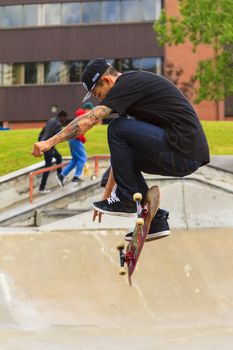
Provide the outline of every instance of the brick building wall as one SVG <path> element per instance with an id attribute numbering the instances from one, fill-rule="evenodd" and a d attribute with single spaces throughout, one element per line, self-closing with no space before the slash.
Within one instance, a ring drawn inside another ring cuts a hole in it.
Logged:
<path id="1" fill-rule="evenodd" d="M 179 81 L 180 83 L 184 82 L 188 82 L 195 71 L 197 66 L 198 61 L 206 59 L 213 57 L 213 50 L 209 47 L 203 45 L 199 47 L 195 53 L 192 52 L 192 44 L 188 41 L 183 44 L 176 46 L 165 46 L 165 60 L 172 63 L 176 68 L 180 68 L 184 71 Z M 191 101 L 201 120 L 225 120 L 224 100 L 217 105 L 215 102 L 203 101 L 199 104 L 195 104 L 193 101 L 195 100 L 195 96 L 193 94 Z M 179 16 L 178 0 L 165 0 L 164 3 L 165 9 L 168 15 L 175 16 Z"/>

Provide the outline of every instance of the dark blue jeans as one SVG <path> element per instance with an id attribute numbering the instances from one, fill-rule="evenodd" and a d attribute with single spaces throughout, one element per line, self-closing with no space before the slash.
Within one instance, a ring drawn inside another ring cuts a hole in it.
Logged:
<path id="1" fill-rule="evenodd" d="M 52 148 L 52 149 L 44 153 L 45 165 L 45 167 L 49 167 L 53 164 L 52 163 L 53 158 L 55 158 L 57 166 L 58 165 L 62 163 L 62 157 L 60 153 L 55 149 L 57 148 Z M 42 175 L 42 177 L 39 189 L 41 190 L 45 189 L 48 177 L 50 172 L 48 171 L 49 172 L 44 172 Z M 61 172 L 61 168 L 58 168 L 57 170 L 57 174 L 59 174 Z"/>
<path id="2" fill-rule="evenodd" d="M 132 201 L 132 195 L 136 192 L 141 192 L 144 197 L 148 189 L 148 187 L 141 172 L 166 176 L 182 177 L 190 174 L 197 170 L 201 165 L 199 162 L 186 159 L 181 156 L 168 146 L 165 140 L 165 130 L 157 126 L 129 118 L 116 118 L 109 124 L 108 131 L 108 139 L 111 155 L 111 163 L 115 180 L 117 184 L 117 195 L 121 198 L 125 198 Z"/>

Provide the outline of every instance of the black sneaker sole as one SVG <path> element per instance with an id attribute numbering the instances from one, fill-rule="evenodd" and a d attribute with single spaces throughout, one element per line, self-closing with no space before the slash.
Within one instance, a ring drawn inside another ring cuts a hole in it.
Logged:
<path id="1" fill-rule="evenodd" d="M 93 204 L 92 203 L 92 207 L 97 211 L 101 213 L 114 216 L 129 217 L 134 217 L 136 214 L 136 210 L 134 213 L 120 212 L 112 212 L 103 210 L 97 207 Z"/>
<path id="2" fill-rule="evenodd" d="M 170 230 L 165 230 L 167 231 L 163 231 L 148 235 L 146 239 L 146 242 L 150 242 L 151 241 L 156 240 L 167 237 L 168 236 L 171 234 Z M 130 241 L 132 240 L 132 236 L 128 237 L 125 236 L 125 241 L 131 242 Z"/>

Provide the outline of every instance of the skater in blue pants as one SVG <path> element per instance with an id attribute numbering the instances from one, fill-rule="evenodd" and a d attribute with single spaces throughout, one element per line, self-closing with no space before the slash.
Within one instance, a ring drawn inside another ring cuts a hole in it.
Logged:
<path id="1" fill-rule="evenodd" d="M 63 169 L 61 173 L 57 175 L 58 181 L 60 185 L 60 186 L 64 186 L 64 180 L 67 175 L 75 168 L 75 172 L 72 181 L 74 183 L 80 184 L 82 181 L 80 177 L 82 173 L 85 164 L 87 160 L 86 150 L 85 149 L 84 144 L 86 141 L 86 139 L 84 135 L 80 135 L 75 139 L 73 139 L 69 140 L 69 144 L 72 157 L 71 161 L 67 164 L 67 166 Z M 79 108 L 75 113 L 77 118 L 82 115 L 94 108 L 94 107 L 91 102 L 86 102 L 83 106 L 83 108 Z"/>

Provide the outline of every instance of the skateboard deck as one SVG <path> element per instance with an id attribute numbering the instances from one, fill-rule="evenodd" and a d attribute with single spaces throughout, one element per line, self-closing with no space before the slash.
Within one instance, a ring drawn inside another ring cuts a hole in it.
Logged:
<path id="1" fill-rule="evenodd" d="M 124 266 L 126 262 L 128 274 L 128 279 L 131 286 L 132 282 L 131 277 L 135 269 L 145 241 L 150 228 L 151 222 L 155 215 L 159 207 L 160 201 L 160 192 L 158 186 L 152 186 L 147 192 L 144 204 L 141 204 L 142 196 L 140 193 L 135 193 L 133 198 L 136 203 L 137 209 L 137 218 L 134 230 L 132 237 L 132 240 L 128 243 L 125 251 L 124 243 L 118 244 L 117 248 L 119 251 L 120 259 L 120 263 L 121 267 L 119 271 L 120 275 L 126 275 L 126 270 Z"/>

